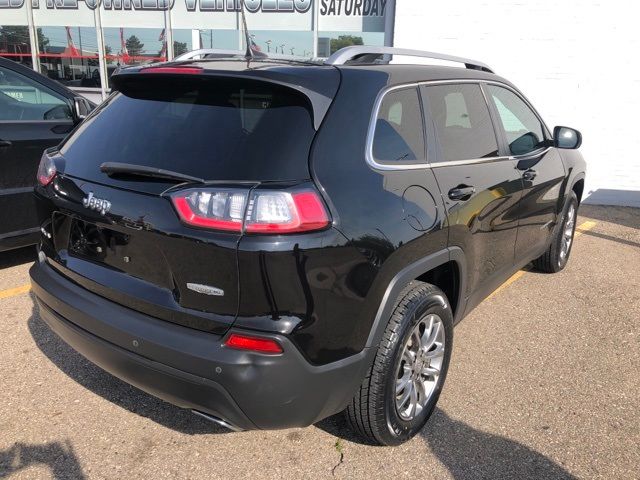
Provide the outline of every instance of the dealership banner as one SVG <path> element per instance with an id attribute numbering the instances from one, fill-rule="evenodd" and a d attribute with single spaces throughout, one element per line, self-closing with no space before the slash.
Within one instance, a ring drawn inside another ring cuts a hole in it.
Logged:
<path id="1" fill-rule="evenodd" d="M 164 12 L 170 11 L 172 28 L 238 29 L 238 14 L 241 4 L 240 0 L 0 0 L 0 25 L 25 25 L 27 21 L 26 2 L 31 1 L 36 23 L 43 25 L 94 26 L 93 10 L 100 8 L 103 27 L 157 27 L 164 17 Z M 389 0 L 244 0 L 250 30 L 273 30 L 308 31 L 313 29 L 313 13 L 318 12 L 318 29 L 324 31 L 359 31 L 384 32 L 384 18 Z"/>

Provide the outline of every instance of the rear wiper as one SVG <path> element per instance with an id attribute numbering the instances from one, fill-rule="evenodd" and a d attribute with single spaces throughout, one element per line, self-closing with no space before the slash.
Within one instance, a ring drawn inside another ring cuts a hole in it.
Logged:
<path id="1" fill-rule="evenodd" d="M 146 166 L 115 162 L 105 162 L 100 165 L 100 171 L 110 176 L 119 174 L 124 175 L 129 175 L 153 178 L 173 180 L 181 182 L 207 183 L 204 179 L 199 178 L 177 172 Z"/>

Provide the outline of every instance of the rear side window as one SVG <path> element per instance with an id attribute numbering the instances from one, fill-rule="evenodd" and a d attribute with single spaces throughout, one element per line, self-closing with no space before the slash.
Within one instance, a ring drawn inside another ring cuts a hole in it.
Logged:
<path id="1" fill-rule="evenodd" d="M 498 155 L 498 144 L 487 105 L 479 85 L 475 84 L 445 84 L 425 87 L 430 113 L 434 122 L 442 152 L 445 161 L 453 161 L 493 157 Z"/>
<path id="2" fill-rule="evenodd" d="M 376 161 L 387 163 L 421 161 L 425 161 L 425 147 L 423 119 L 418 91 L 416 88 L 389 91 L 384 97 L 377 114 L 373 144 L 373 156 Z"/>
<path id="3" fill-rule="evenodd" d="M 80 127 L 62 146 L 61 153 L 66 159 L 66 173 L 82 178 L 114 183 L 98 170 L 102 162 L 119 162 L 166 169 L 209 180 L 296 180 L 309 178 L 308 160 L 310 147 L 315 133 L 308 99 L 294 90 L 264 82 L 250 80 L 197 78 L 164 80 L 140 75 L 140 79 L 134 80 L 108 101 L 107 105 Z"/>
<path id="4" fill-rule="evenodd" d="M 487 85 L 487 90 L 491 96 L 499 115 L 503 127 L 505 131 L 511 154 L 514 155 L 521 155 L 529 153 L 545 146 L 545 140 L 544 129 L 541 122 L 528 105 L 517 95 L 513 92 L 505 88 L 492 85 Z"/>

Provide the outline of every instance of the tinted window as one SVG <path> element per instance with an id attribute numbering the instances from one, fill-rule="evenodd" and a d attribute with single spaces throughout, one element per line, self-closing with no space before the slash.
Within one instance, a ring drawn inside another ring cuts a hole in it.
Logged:
<path id="1" fill-rule="evenodd" d="M 520 155 L 529 153 L 544 146 L 545 138 L 543 126 L 537 117 L 524 101 L 514 93 L 507 89 L 493 85 L 487 85 L 487 89 L 493 99 L 506 134 L 507 139 L 510 149 L 512 155 Z"/>
<path id="2" fill-rule="evenodd" d="M 373 143 L 373 156 L 377 161 L 390 162 L 402 162 L 420 160 L 425 160 L 425 148 L 423 128 L 423 122 L 419 96 L 416 87 L 402 90 L 394 90 L 385 95 L 378 112 Z"/>
<path id="3" fill-rule="evenodd" d="M 64 97 L 36 82 L 7 68 L 0 67 L 0 120 L 11 121 L 39 121 L 46 120 L 71 119 L 71 111 Z"/>
<path id="4" fill-rule="evenodd" d="M 431 115 L 434 121 L 442 152 L 445 161 L 464 160 L 498 156 L 498 146 L 488 107 L 479 85 L 471 84 L 431 85 L 425 88 Z"/>
<path id="5" fill-rule="evenodd" d="M 162 168 L 210 180 L 285 180 L 309 178 L 308 162 L 310 145 L 315 132 L 307 99 L 293 90 L 262 82 L 243 80 L 204 79 L 200 78 L 173 80 L 169 84 L 163 79 L 150 79 L 146 76 L 128 85 L 77 130 L 61 148 L 61 153 L 67 160 L 66 172 L 79 177 L 117 183 L 100 173 L 99 166 L 104 162 L 111 161 Z"/>

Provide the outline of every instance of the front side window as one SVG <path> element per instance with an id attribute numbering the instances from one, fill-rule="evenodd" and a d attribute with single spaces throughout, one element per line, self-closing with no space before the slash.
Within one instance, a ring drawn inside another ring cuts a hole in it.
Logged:
<path id="1" fill-rule="evenodd" d="M 426 94 L 430 112 L 433 119 L 441 148 L 444 161 L 456 161 L 494 157 L 498 155 L 498 146 L 488 107 L 484 99 L 480 86 L 476 84 L 444 84 L 424 87 Z"/>
<path id="2" fill-rule="evenodd" d="M 524 101 L 517 95 L 513 92 L 505 88 L 493 85 L 487 85 L 487 89 L 497 109 L 501 122 L 506 134 L 508 144 L 512 155 L 524 155 L 544 147 L 545 143 L 544 129 L 539 119 Z"/>
<path id="3" fill-rule="evenodd" d="M 422 114 L 419 95 L 416 87 L 399 90 L 395 90 L 386 94 L 378 111 L 373 142 L 373 156 L 376 161 L 391 163 L 398 162 L 407 162 L 425 160 L 425 146 Z"/>
<path id="4" fill-rule="evenodd" d="M 46 87 L 32 80 L 9 69 L 0 67 L 0 121 L 33 121 L 71 119 L 71 109 L 64 98 Z"/>

